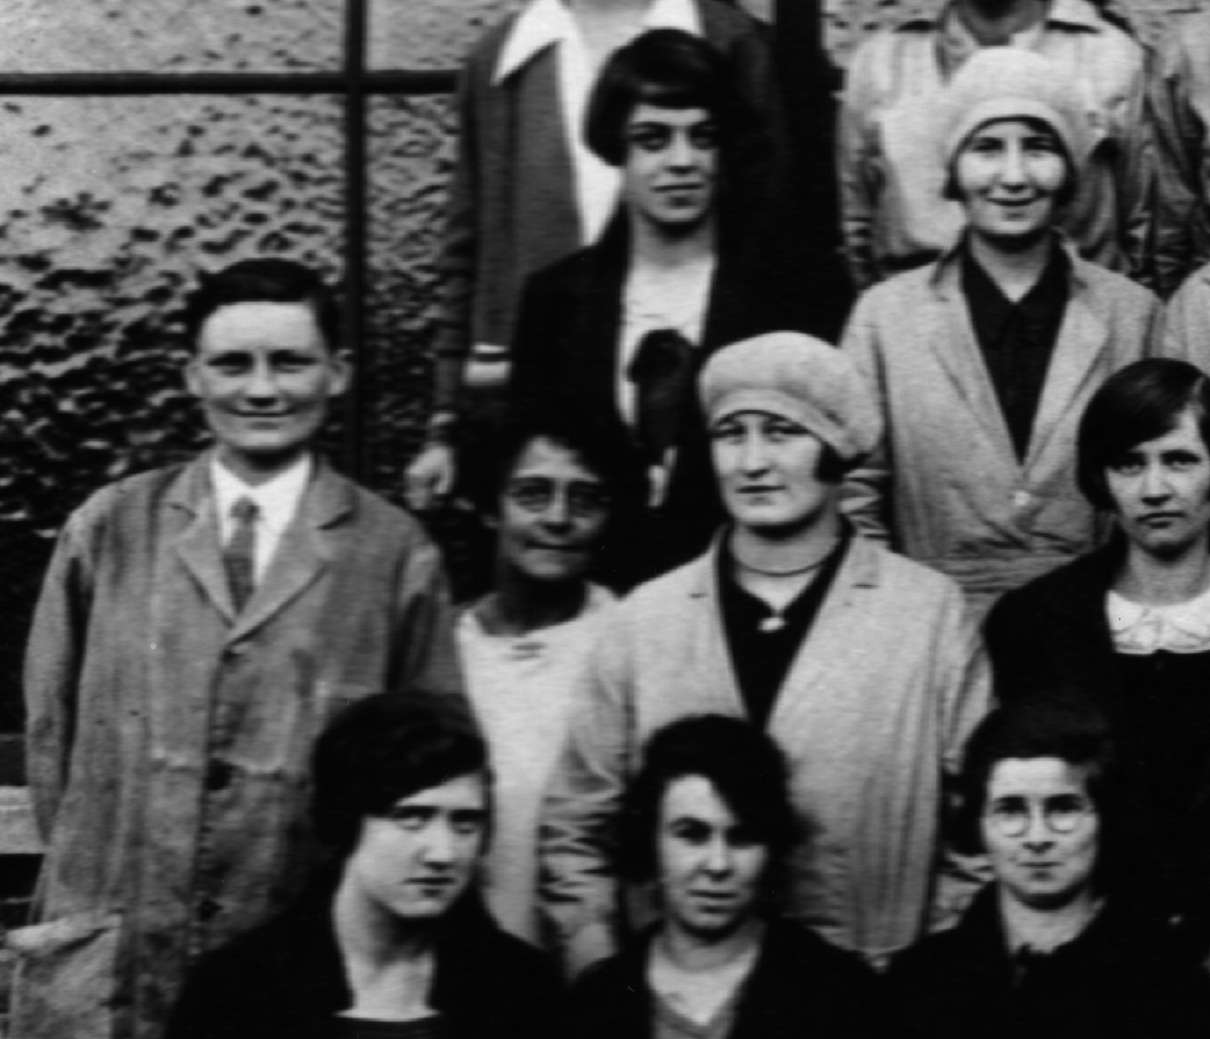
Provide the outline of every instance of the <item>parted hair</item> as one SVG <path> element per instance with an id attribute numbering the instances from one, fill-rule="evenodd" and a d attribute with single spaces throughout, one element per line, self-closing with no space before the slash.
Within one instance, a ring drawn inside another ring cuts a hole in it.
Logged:
<path id="1" fill-rule="evenodd" d="M 312 818 L 318 838 L 344 859 L 356 848 L 363 818 L 383 815 L 400 799 L 463 776 L 481 775 L 489 779 L 487 746 L 475 728 L 464 704 L 456 697 L 412 688 L 399 693 L 373 695 L 354 702 L 336 715 L 317 740 L 313 755 Z"/>
<path id="2" fill-rule="evenodd" d="M 310 306 L 329 350 L 336 350 L 340 341 L 340 313 L 333 291 L 316 271 L 298 262 L 278 257 L 265 257 L 238 261 L 216 272 L 200 274 L 198 285 L 186 301 L 184 320 L 189 348 L 195 348 L 203 325 L 210 316 L 221 307 L 246 302 L 300 303 Z"/>
<path id="3" fill-rule="evenodd" d="M 628 151 L 624 129 L 635 107 L 643 103 L 666 108 L 702 108 L 710 112 L 717 124 L 723 149 L 745 129 L 750 130 L 758 123 L 756 114 L 737 91 L 731 62 L 711 44 L 683 30 L 668 28 L 649 30 L 613 53 L 603 68 L 591 92 L 585 111 L 584 138 L 589 148 L 610 166 L 622 165 Z"/>
<path id="4" fill-rule="evenodd" d="M 1117 861 L 1123 822 L 1123 787 L 1118 754 L 1108 719 L 1084 689 L 1063 685 L 1047 688 L 1038 688 L 993 710 L 981 721 L 967 741 L 960 784 L 961 799 L 954 844 L 967 853 L 983 851 L 981 823 L 986 804 L 989 781 L 997 764 L 1008 759 L 1056 758 L 1084 771 L 1088 796 L 1095 806 L 1099 824 L 1098 878 L 1104 882 Z"/>
<path id="5" fill-rule="evenodd" d="M 1182 413 L 1189 409 L 1195 418 L 1203 444 L 1210 448 L 1210 381 L 1201 369 L 1185 361 L 1166 358 L 1147 358 L 1130 364 L 1109 377 L 1092 397 L 1081 419 L 1077 435 L 1077 479 L 1080 490 L 1094 507 L 1112 511 L 1114 505 L 1106 484 L 1105 470 L 1138 444 L 1163 436 L 1175 428 Z"/>
<path id="6" fill-rule="evenodd" d="M 626 792 L 621 830 L 620 859 L 622 874 L 636 881 L 647 881 L 658 875 L 656 840 L 664 794 L 674 780 L 697 775 L 709 781 L 722 801 L 758 842 L 767 846 L 771 865 L 775 870 L 799 834 L 788 791 L 786 765 L 781 750 L 766 732 L 741 719 L 713 714 L 685 717 L 654 732 L 645 745 L 641 768 Z"/>

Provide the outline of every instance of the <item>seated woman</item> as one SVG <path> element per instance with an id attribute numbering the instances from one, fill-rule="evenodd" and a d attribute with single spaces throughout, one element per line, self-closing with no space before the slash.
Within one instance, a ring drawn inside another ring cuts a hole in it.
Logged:
<path id="1" fill-rule="evenodd" d="M 558 987 L 541 956 L 525 943 L 497 929 L 482 907 L 473 883 L 491 826 L 490 783 L 485 745 L 462 715 L 436 697 L 414 691 L 361 699 L 335 718 L 319 739 L 314 756 L 313 812 L 317 832 L 335 853 L 333 866 L 291 910 L 204 958 L 189 981 L 166 1034 L 173 1039 L 480 1039 L 486 1036 L 520 1039 L 563 1036 Z"/>
<path id="2" fill-rule="evenodd" d="M 663 918 L 621 953 L 590 968 L 573 988 L 574 1034 L 585 1039 L 672 1039 L 744 1037 L 763 1039 L 786 1036 L 863 1037 L 881 1035 L 875 975 L 856 956 L 833 947 L 804 927 L 775 918 L 776 890 L 783 857 L 792 844 L 796 821 L 787 795 L 785 763 L 769 736 L 740 720 L 719 715 L 699 715 L 678 720 L 655 733 L 646 745 L 642 767 L 628 792 L 622 854 L 633 880 L 653 882 Z"/>
<path id="3" fill-rule="evenodd" d="M 1055 230 L 1057 218 L 1076 190 L 1091 142 L 1079 94 L 1060 69 L 1035 53 L 1013 47 L 990 47 L 973 55 L 951 81 L 939 116 L 939 158 L 947 172 L 947 194 L 962 202 L 965 232 L 948 254 L 930 266 L 895 276 L 868 291 L 858 302 L 842 340 L 879 400 L 886 433 L 869 464 L 849 477 L 846 508 L 863 531 L 959 580 L 975 608 L 987 609 L 997 596 L 1097 545 L 1100 533 L 1094 511 L 1077 492 L 1073 444 L 1076 420 L 1097 385 L 1110 373 L 1149 352 L 1159 305 L 1150 293 L 1123 277 L 1080 259 Z"/>
<path id="4" fill-rule="evenodd" d="M 964 811 L 968 838 L 984 848 L 990 860 L 995 881 L 980 893 L 957 928 L 931 936 L 895 958 L 888 974 L 893 1008 L 905 1035 L 931 1039 L 1039 1036 L 1083 1039 L 1205 1036 L 1210 1033 L 1210 980 L 1162 927 L 1138 916 L 1115 881 L 1121 862 L 1120 777 L 1107 723 L 1089 702 L 1067 693 L 1037 696 L 991 713 L 971 737 L 964 767 Z"/>
<path id="5" fill-rule="evenodd" d="M 582 413 L 610 417 L 631 435 L 644 453 L 650 474 L 650 521 L 631 541 L 651 546 L 648 566 L 633 556 L 629 583 L 701 552 L 722 517 L 713 485 L 704 428 L 694 403 L 693 381 L 705 357 L 718 346 L 759 332 L 805 326 L 804 300 L 812 298 L 802 270 L 779 267 L 780 251 L 760 240 L 768 264 L 757 263 L 747 234 L 760 208 L 750 203 L 752 155 L 760 141 L 738 88 L 734 71 L 723 55 L 701 39 L 674 29 L 650 31 L 614 53 L 599 77 L 588 102 L 585 136 L 590 149 L 621 173 L 622 203 L 602 236 L 594 245 L 534 274 L 526 283 L 513 342 L 512 397 L 523 403 L 561 398 Z"/>
<path id="6" fill-rule="evenodd" d="M 1097 391 L 1080 422 L 1076 448 L 1080 485 L 1092 506 L 1112 512 L 1118 529 L 1109 544 L 1004 597 L 987 619 L 986 632 L 1000 698 L 1009 701 L 1053 681 L 1075 683 L 1092 691 L 1114 728 L 1132 791 L 1130 852 L 1135 872 L 1146 880 L 1142 887 L 1160 919 L 1180 919 L 1184 931 L 1205 951 L 1210 950 L 1210 698 L 1210 379 L 1183 360 L 1147 359 L 1117 372 Z"/>

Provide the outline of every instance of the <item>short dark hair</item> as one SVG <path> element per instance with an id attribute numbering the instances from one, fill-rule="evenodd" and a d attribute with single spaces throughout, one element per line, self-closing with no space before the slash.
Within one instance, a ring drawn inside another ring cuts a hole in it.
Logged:
<path id="1" fill-rule="evenodd" d="M 1092 397 L 1081 419 L 1077 435 L 1077 480 L 1080 490 L 1094 507 L 1107 510 L 1115 508 L 1105 480 L 1105 470 L 1138 444 L 1163 436 L 1175 428 L 1182 413 L 1187 410 L 1193 411 L 1203 443 L 1210 448 L 1210 381 L 1202 370 L 1186 361 L 1164 358 L 1149 358 L 1132 363 L 1110 376 Z"/>
<path id="2" fill-rule="evenodd" d="M 185 330 L 190 351 L 196 349 L 198 338 L 207 319 L 221 307 L 246 302 L 302 303 L 310 305 L 328 350 L 334 351 L 340 342 L 340 312 L 333 291 L 318 273 L 303 264 L 282 258 L 271 257 L 240 260 L 214 273 L 201 273 L 198 285 L 187 300 L 184 317 Z"/>
<path id="3" fill-rule="evenodd" d="M 780 750 L 769 734 L 741 719 L 713 714 L 684 717 L 658 730 L 646 741 L 640 770 L 627 790 L 622 820 L 620 863 L 622 874 L 637 881 L 651 880 L 657 873 L 656 842 L 662 803 L 667 789 L 676 779 L 697 775 L 707 779 L 740 823 L 769 849 L 769 862 L 774 875 L 800 833 L 788 794 L 786 762 Z"/>
<path id="4" fill-rule="evenodd" d="M 586 107 L 584 137 L 588 147 L 610 166 L 622 165 L 628 151 L 624 129 L 635 107 L 644 103 L 666 108 L 702 108 L 709 111 L 718 125 L 719 138 L 724 148 L 744 130 L 754 128 L 758 118 L 736 88 L 733 67 L 727 58 L 707 42 L 683 30 L 668 28 L 649 30 L 613 53 L 603 68 L 593 88 Z"/>
<path id="5" fill-rule="evenodd" d="M 962 850 L 974 853 L 983 850 L 981 822 L 986 802 L 988 782 L 997 763 L 1009 759 L 1056 758 L 1085 771 L 1088 794 L 1097 811 L 1099 826 L 1098 876 L 1103 882 L 1117 863 L 1123 823 L 1122 778 L 1117 750 L 1109 721 L 1087 691 L 1070 685 L 1038 688 L 993 710 L 981 721 L 967 742 L 961 778 L 961 799 L 955 843 Z"/>
<path id="6" fill-rule="evenodd" d="M 312 817 L 318 838 L 344 860 L 356 848 L 364 818 L 383 815 L 402 798 L 462 776 L 477 774 L 489 779 L 487 749 L 464 704 L 452 696 L 412 689 L 398 693 L 370 695 L 340 710 L 319 737 L 313 755 Z"/>
<path id="7" fill-rule="evenodd" d="M 638 453 L 621 427 L 600 417 L 552 405 L 545 407 L 532 403 L 510 411 L 491 433 L 490 444 L 467 460 L 467 483 L 481 515 L 498 514 L 500 497 L 522 454 L 531 444 L 540 439 L 549 441 L 572 452 L 582 464 L 600 479 L 610 497 L 612 515 L 617 516 L 635 508 L 641 493 L 644 476 Z"/>

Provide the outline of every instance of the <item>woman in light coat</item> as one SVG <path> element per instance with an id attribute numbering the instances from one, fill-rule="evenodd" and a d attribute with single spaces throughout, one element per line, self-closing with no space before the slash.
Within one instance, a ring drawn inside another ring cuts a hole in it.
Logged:
<path id="1" fill-rule="evenodd" d="M 1094 511 L 1075 488 L 1074 425 L 1091 395 L 1106 376 L 1151 351 L 1159 304 L 1149 292 L 1119 275 L 1080 260 L 1054 230 L 1055 219 L 1074 192 L 1090 144 L 1074 88 L 1061 71 L 1036 54 L 1011 48 L 989 48 L 974 56 L 953 81 L 938 122 L 938 139 L 947 170 L 946 192 L 963 204 L 967 227 L 953 250 L 932 265 L 894 277 L 863 295 L 841 340 L 880 402 L 885 434 L 866 465 L 849 475 L 845 509 L 863 532 L 956 578 L 977 607 L 1095 545 L 1100 535 Z"/>

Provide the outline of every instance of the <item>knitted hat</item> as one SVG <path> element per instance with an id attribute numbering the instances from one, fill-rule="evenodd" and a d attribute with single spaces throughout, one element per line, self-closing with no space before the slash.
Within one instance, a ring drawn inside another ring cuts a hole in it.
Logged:
<path id="1" fill-rule="evenodd" d="M 986 123 L 994 120 L 1027 118 L 1041 121 L 1053 130 L 1064 147 L 1074 177 L 1078 175 L 1093 148 L 1094 138 L 1077 86 L 1060 66 L 1034 52 L 1016 47 L 998 46 L 979 49 L 964 64 L 949 83 L 939 107 L 939 138 L 945 169 L 951 170 L 961 148 L 973 132 Z"/>
<path id="2" fill-rule="evenodd" d="M 848 356 L 824 341 L 798 332 L 780 331 L 767 333 L 726 346 L 713 354 L 704 366 L 699 383 L 700 400 L 709 424 L 740 411 L 762 411 L 785 417 L 804 426 L 835 451 L 843 462 L 852 463 L 870 452 L 882 430 L 880 416 L 866 386 Z"/>

